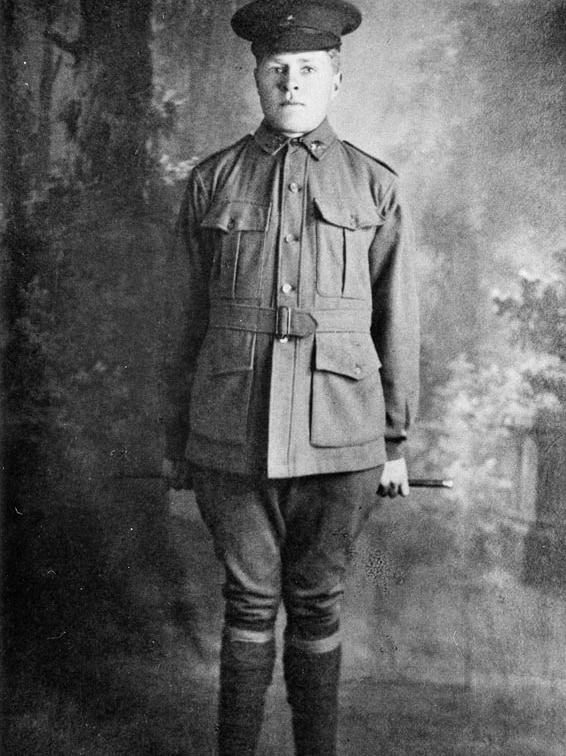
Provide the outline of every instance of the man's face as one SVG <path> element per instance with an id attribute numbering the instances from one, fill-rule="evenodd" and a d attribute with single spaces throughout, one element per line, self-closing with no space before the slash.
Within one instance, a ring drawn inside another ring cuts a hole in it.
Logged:
<path id="1" fill-rule="evenodd" d="M 264 116 L 271 127 L 290 136 L 307 133 L 316 128 L 325 119 L 330 104 L 338 92 L 341 82 L 341 74 L 335 71 L 328 51 L 314 51 L 275 53 L 261 59 L 255 72 L 256 83 Z"/>

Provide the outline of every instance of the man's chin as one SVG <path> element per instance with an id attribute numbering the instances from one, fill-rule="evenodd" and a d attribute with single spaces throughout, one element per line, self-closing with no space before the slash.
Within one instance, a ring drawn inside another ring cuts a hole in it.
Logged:
<path id="1" fill-rule="evenodd" d="M 289 118 L 277 119 L 276 122 L 271 122 L 272 128 L 283 133 L 290 134 L 305 134 L 317 127 L 310 122 L 304 119 L 291 117 Z"/>

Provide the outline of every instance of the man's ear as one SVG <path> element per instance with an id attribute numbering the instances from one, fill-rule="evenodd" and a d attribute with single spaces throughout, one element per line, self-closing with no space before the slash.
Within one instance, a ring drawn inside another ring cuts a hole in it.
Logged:
<path id="1" fill-rule="evenodd" d="M 332 99 L 334 99 L 338 93 L 342 85 L 342 83 L 343 75 L 341 71 L 334 76 L 333 84 Z"/>

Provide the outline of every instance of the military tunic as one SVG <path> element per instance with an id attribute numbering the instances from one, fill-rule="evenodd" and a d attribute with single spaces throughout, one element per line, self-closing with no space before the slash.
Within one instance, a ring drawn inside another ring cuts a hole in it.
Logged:
<path id="1" fill-rule="evenodd" d="M 418 313 L 413 272 L 413 236 L 405 208 L 400 200 L 397 177 L 387 166 L 338 138 L 326 120 L 314 132 L 292 140 L 261 125 L 258 131 L 197 165 L 190 176 L 179 224 L 187 271 L 187 329 L 176 365 L 183 384 L 175 395 L 177 415 L 170 427 L 167 454 L 172 457 L 184 456 L 199 466 L 243 474 L 266 473 L 270 479 L 366 469 L 383 463 L 386 457 L 398 456 L 416 407 L 418 387 Z"/>

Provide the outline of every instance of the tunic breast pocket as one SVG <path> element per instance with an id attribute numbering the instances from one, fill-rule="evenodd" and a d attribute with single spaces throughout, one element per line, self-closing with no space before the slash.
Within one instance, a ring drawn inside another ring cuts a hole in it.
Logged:
<path id="1" fill-rule="evenodd" d="M 362 204 L 350 207 L 346 205 L 341 206 L 329 201 L 314 199 L 315 211 L 317 256 L 316 268 L 317 278 L 317 291 L 320 296 L 327 297 L 370 300 L 371 292 L 368 253 L 377 229 L 385 221 L 373 204 Z"/>
<path id="2" fill-rule="evenodd" d="M 215 202 L 208 210 L 201 224 L 203 228 L 213 231 L 214 258 L 211 283 L 216 297 L 231 299 L 257 299 L 259 295 L 264 247 L 271 206 L 242 200 L 224 200 Z"/>

